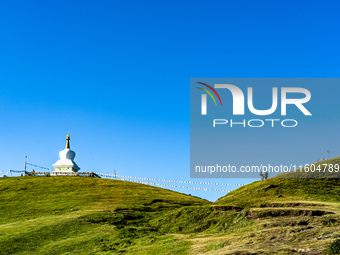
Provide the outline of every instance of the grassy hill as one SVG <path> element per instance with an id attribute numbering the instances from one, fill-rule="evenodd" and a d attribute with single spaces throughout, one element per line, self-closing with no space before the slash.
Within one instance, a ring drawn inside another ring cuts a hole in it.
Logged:
<path id="1" fill-rule="evenodd" d="M 340 162 L 340 157 L 335 158 L 331 159 L 325 161 L 317 162 L 292 172 L 284 173 L 277 176 L 279 178 L 303 178 L 307 179 L 316 178 L 322 179 L 326 178 L 331 179 L 335 179 L 340 178 L 340 168 L 339 170 Z"/>
<path id="2" fill-rule="evenodd" d="M 340 203 L 340 179 L 338 179 L 340 171 L 338 173 L 326 171 L 324 172 L 321 171 L 305 172 L 312 167 L 303 168 L 303 169 L 278 175 L 265 181 L 258 181 L 242 187 L 219 199 L 215 204 L 231 204 L 241 206 L 245 208 L 257 206 L 262 206 L 268 202 L 274 203 L 272 202 L 296 201 L 312 201 L 325 202 Z M 322 162 L 315 163 L 316 168 L 317 166 L 324 167 L 323 164 L 340 165 L 340 157 Z"/>
<path id="3" fill-rule="evenodd" d="M 129 182 L 81 177 L 36 177 L 0 178 L 0 254 L 159 254 L 292 254 L 335 254 L 340 248 L 340 217 L 340 181 L 331 174 L 333 178 L 315 178 L 312 173 L 301 172 L 299 178 L 289 178 L 298 173 L 287 173 L 277 177 L 252 183 L 231 192 L 214 203 L 198 198 L 164 189 Z M 338 158 L 321 163 L 340 162 Z"/>
<path id="4" fill-rule="evenodd" d="M 128 221 L 140 220 L 145 216 L 185 206 L 198 206 L 210 203 L 202 199 L 160 188 L 130 182 L 83 177 L 13 177 L 13 178 L 0 178 L 0 254 L 104 254 L 119 250 L 124 250 L 125 246 L 131 246 L 131 252 L 137 254 L 145 254 L 157 248 L 161 250 L 168 245 L 174 245 L 173 252 L 179 252 L 187 246 L 187 242 L 178 242 L 173 236 L 155 235 L 154 240 L 160 244 L 140 252 L 134 251 L 134 246 L 130 241 L 134 235 L 140 235 L 139 231 L 146 232 L 145 236 L 153 236 L 155 231 L 150 231 L 146 228 L 141 227 L 128 231 L 125 227 Z M 111 244 L 118 240 L 123 240 L 125 235 L 127 239 L 125 243 Z M 138 247 L 141 239 L 134 244 Z"/>
<path id="5" fill-rule="evenodd" d="M 124 181 L 79 177 L 15 177 L 13 178 L 1 178 L 0 181 L 0 223 L 7 223 L 23 219 L 30 219 L 38 217 L 42 215 L 59 215 L 75 211 L 102 210 L 112 210 L 120 206 L 127 207 L 140 207 L 152 205 L 154 202 L 163 201 L 166 206 L 202 205 L 209 202 L 201 199 L 165 189 Z"/>
<path id="6" fill-rule="evenodd" d="M 215 201 L 215 205 L 231 205 L 236 206 L 247 212 L 247 218 L 252 219 L 255 224 L 247 230 L 247 234 L 241 233 L 225 239 L 234 245 L 225 245 L 225 249 L 229 251 L 242 251 L 246 254 L 250 254 L 254 251 L 266 254 L 273 254 L 277 253 L 288 254 L 294 253 L 313 254 L 323 254 L 327 253 L 336 254 L 331 252 L 331 250 L 337 250 L 340 254 L 340 240 L 338 241 L 340 234 L 340 179 L 336 179 L 340 174 L 333 171 L 328 171 L 322 172 L 316 171 L 312 172 L 307 168 L 295 172 L 291 172 L 282 174 L 264 181 L 258 181 L 242 187 Z M 340 164 L 340 157 L 314 164 L 317 167 L 323 164 Z"/>

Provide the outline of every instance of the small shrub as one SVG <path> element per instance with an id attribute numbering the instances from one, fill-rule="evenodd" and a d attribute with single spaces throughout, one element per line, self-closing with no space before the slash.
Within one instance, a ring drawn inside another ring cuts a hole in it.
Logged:
<path id="1" fill-rule="evenodd" d="M 329 249 L 329 253 L 332 254 L 340 254 L 340 239 L 338 239 L 334 241 L 330 244 Z"/>

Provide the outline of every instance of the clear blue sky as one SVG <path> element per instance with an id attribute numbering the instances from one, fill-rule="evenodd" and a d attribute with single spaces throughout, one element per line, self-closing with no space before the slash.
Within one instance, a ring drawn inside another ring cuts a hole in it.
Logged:
<path id="1" fill-rule="evenodd" d="M 77 154 L 75 160 L 83 172 L 93 170 L 110 173 L 116 168 L 118 174 L 169 179 L 189 180 L 189 125 L 189 82 L 192 77 L 339 77 L 340 54 L 339 49 L 339 1 L 329 1 L 169 1 L 14 1 L 3 1 L 0 5 L 0 142 L 0 171 L 23 168 L 25 154 L 31 163 L 49 167 L 58 159 L 58 152 L 64 148 L 66 134 L 71 134 L 71 147 Z M 213 201 L 224 193 L 218 192 L 189 192 Z M 327 132 L 327 126 L 317 136 Z M 246 180 L 229 180 L 240 183 Z M 322 147 L 320 154 L 325 153 Z"/>

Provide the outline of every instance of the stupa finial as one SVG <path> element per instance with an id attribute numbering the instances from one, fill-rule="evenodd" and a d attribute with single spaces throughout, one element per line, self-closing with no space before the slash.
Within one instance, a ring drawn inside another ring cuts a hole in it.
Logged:
<path id="1" fill-rule="evenodd" d="M 67 140 L 65 149 L 70 149 L 70 143 L 69 145 L 70 136 L 68 133 L 66 140 Z"/>

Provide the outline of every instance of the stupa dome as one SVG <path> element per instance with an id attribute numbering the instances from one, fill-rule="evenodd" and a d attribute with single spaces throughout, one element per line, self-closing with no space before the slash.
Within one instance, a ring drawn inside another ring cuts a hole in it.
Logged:
<path id="1" fill-rule="evenodd" d="M 65 149 L 61 151 L 60 150 L 59 155 L 60 159 L 68 159 L 73 160 L 75 157 L 76 153 L 73 151 L 69 149 Z"/>

